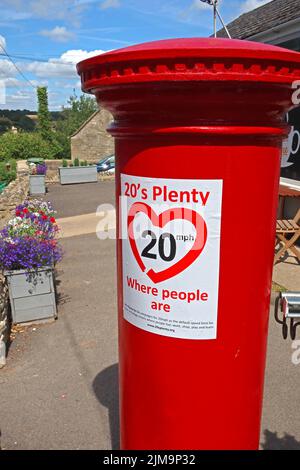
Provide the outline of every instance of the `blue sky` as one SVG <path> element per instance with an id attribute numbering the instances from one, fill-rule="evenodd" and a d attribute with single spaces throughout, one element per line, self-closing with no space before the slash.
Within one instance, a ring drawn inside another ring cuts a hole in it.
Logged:
<path id="1" fill-rule="evenodd" d="M 36 110 L 35 86 L 42 85 L 48 86 L 49 96 L 49 105 L 51 110 L 58 110 L 64 105 L 74 89 L 80 94 L 79 79 L 75 70 L 75 64 L 86 57 L 137 43 L 174 37 L 184 37 L 209 36 L 212 32 L 212 16 L 211 7 L 197 0 L 26 0 L 0 0 L 0 43 L 13 58 L 17 66 L 31 84 L 20 74 L 8 59 L 0 54 L 0 80 L 3 90 L 5 85 L 5 103 L 0 91 L 0 108 Z M 226 23 L 243 13 L 263 4 L 269 0 L 221 0 L 219 8 Z"/>

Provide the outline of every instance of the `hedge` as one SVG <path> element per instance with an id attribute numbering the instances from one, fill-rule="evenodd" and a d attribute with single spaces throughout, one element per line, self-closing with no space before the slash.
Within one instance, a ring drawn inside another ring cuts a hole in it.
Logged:
<path id="1" fill-rule="evenodd" d="M 4 183 L 7 184 L 11 182 L 12 180 L 16 179 L 16 175 L 17 165 L 15 160 L 9 160 L 11 161 L 4 162 L 0 162 L 0 183 Z M 6 165 L 9 163 L 10 165 L 9 170 Z"/>
<path id="2" fill-rule="evenodd" d="M 13 159 L 20 160 L 18 159 L 26 160 L 31 157 L 50 159 L 60 158 L 61 153 L 61 148 L 58 143 L 54 140 L 51 143 L 43 139 L 41 135 L 37 132 L 29 133 L 24 132 L 16 133 L 7 132 L 0 136 L 0 161 L 7 161 Z"/>

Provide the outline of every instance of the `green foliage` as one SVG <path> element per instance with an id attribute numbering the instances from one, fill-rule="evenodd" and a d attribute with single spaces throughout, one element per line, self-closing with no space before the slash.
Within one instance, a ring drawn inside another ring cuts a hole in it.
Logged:
<path id="1" fill-rule="evenodd" d="M 11 129 L 11 128 L 13 124 L 10 119 L 9 119 L 5 117 L 0 117 L 0 134 L 1 134 Z"/>
<path id="2" fill-rule="evenodd" d="M 77 167 L 80 165 L 79 159 L 77 158 L 75 158 L 74 161 L 74 166 Z"/>
<path id="3" fill-rule="evenodd" d="M 39 87 L 37 91 L 38 99 L 38 116 L 37 131 L 33 132 L 36 127 L 34 121 L 26 116 L 37 113 L 26 110 L 0 110 L 0 117 L 8 118 L 10 123 L 18 128 L 28 131 L 28 133 L 20 132 L 19 134 L 8 136 L 8 121 L 4 120 L 4 126 L 1 132 L 1 119 L 0 122 L 0 160 L 7 160 L 11 158 L 22 159 L 27 159 L 30 157 L 42 157 L 46 159 L 58 158 L 71 159 L 71 152 L 70 137 L 94 112 L 98 110 L 97 104 L 94 98 L 84 95 L 77 97 L 75 93 L 70 97 L 67 106 L 60 112 L 49 112 L 47 91 L 47 87 Z"/>
<path id="4" fill-rule="evenodd" d="M 69 137 L 94 113 L 99 109 L 95 100 L 95 99 L 86 95 L 82 95 L 78 98 L 76 94 L 73 94 L 68 101 L 69 106 L 63 109 L 61 115 L 63 120 L 57 122 L 57 127 L 65 132 Z"/>
<path id="5" fill-rule="evenodd" d="M 66 159 L 63 159 L 62 164 L 63 167 L 68 167 L 68 163 Z"/>
<path id="6" fill-rule="evenodd" d="M 83 161 L 81 161 L 80 164 L 82 166 L 87 166 L 87 161 L 85 160 Z"/>
<path id="7" fill-rule="evenodd" d="M 35 130 L 35 122 L 31 119 L 26 116 L 21 116 L 17 123 L 16 122 L 16 127 L 19 129 L 24 130 L 28 132 L 31 132 Z"/>
<path id="8" fill-rule="evenodd" d="M 71 153 L 70 138 L 62 132 L 58 131 L 57 131 L 53 134 L 55 134 L 55 140 L 57 144 L 60 148 L 60 152 L 57 156 L 57 158 L 61 158 L 70 159 L 71 157 Z"/>
<path id="9" fill-rule="evenodd" d="M 35 158 L 54 159 L 59 157 L 61 153 L 61 148 L 54 139 L 51 143 L 43 138 L 40 133 L 35 132 L 33 133 L 28 133 L 22 132 L 15 134 L 8 132 L 0 136 L 0 161 L 7 161 L 11 159 L 22 159 L 26 160 L 29 158 Z"/>
<path id="10" fill-rule="evenodd" d="M 29 118 L 27 115 L 36 115 L 36 113 L 26 109 L 22 110 L 15 110 L 1 109 L 0 112 L 0 118 L 4 117 L 10 120 L 13 126 L 14 126 L 20 130 L 31 131 L 35 130 L 35 121 Z"/>
<path id="11" fill-rule="evenodd" d="M 36 121 L 28 117 L 29 114 L 33 116 L 38 114 L 34 111 L 31 111 L 27 109 L 20 110 L 16 110 L 0 109 L 0 118 L 5 117 L 9 119 L 15 127 L 16 127 L 20 130 L 24 130 L 30 132 L 35 130 L 36 126 Z M 51 121 L 56 121 L 61 119 L 61 111 L 55 111 L 50 113 Z"/>
<path id="12" fill-rule="evenodd" d="M 15 160 L 11 160 L 7 162 L 0 162 L 0 183 L 4 183 L 8 184 L 16 178 L 16 171 L 17 167 L 16 162 Z"/>
<path id="13" fill-rule="evenodd" d="M 51 142 L 53 138 L 53 134 L 51 126 L 51 118 L 48 106 L 48 93 L 46 87 L 37 87 L 38 109 L 38 130 L 44 139 Z"/>
<path id="14" fill-rule="evenodd" d="M 83 123 L 90 118 L 92 114 L 98 110 L 97 104 L 94 98 L 84 95 L 79 96 L 78 98 L 76 94 L 73 94 L 68 101 L 68 106 L 63 108 L 60 118 L 56 121 L 55 126 L 56 132 L 55 134 L 58 142 L 61 147 L 64 158 L 71 158 L 70 138 L 74 132 L 78 130 Z"/>

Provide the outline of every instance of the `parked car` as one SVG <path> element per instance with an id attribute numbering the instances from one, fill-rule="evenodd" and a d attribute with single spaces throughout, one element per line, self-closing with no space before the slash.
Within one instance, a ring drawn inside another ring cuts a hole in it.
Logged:
<path id="1" fill-rule="evenodd" d="M 113 174 L 115 171 L 115 156 L 113 155 L 106 157 L 98 162 L 97 165 L 97 171 L 98 173 L 102 172 L 106 172 L 110 174 Z"/>

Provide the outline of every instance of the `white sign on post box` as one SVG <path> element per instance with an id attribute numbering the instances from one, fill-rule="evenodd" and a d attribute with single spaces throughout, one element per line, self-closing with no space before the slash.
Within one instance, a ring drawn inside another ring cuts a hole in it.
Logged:
<path id="1" fill-rule="evenodd" d="M 219 274 L 222 180 L 169 179 L 140 177 L 121 174 L 121 225 L 123 272 L 123 304 L 124 318 L 137 327 L 149 332 L 176 338 L 195 339 L 215 339 L 217 334 L 217 321 Z"/>

